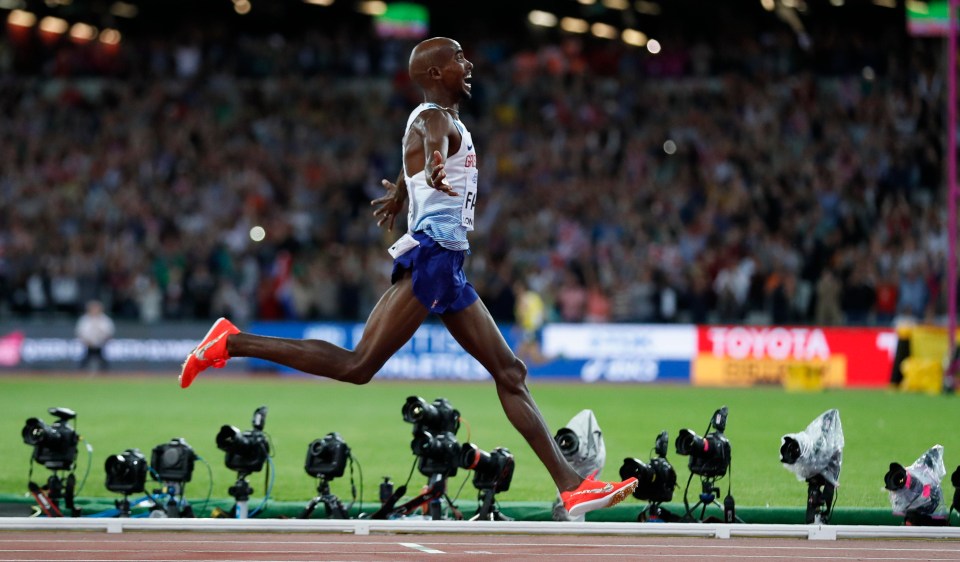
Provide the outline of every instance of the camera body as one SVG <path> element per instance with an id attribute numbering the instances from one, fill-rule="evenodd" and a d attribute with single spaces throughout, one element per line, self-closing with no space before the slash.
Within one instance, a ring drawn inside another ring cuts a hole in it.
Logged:
<path id="1" fill-rule="evenodd" d="M 797 475 L 798 479 L 809 480 L 819 475 L 828 483 L 834 486 L 839 485 L 839 477 L 842 460 L 842 452 L 844 441 L 838 409 L 830 409 L 814 419 L 803 432 L 784 435 L 781 439 L 780 460 L 786 468 Z"/>
<path id="2" fill-rule="evenodd" d="M 943 447 L 936 444 L 907 468 L 896 462 L 890 463 L 889 471 L 884 475 L 884 486 L 889 492 L 893 513 L 905 515 L 908 519 L 914 517 L 927 517 L 937 515 L 942 509 L 943 493 L 940 482 L 946 473 L 943 461 Z"/>
<path id="3" fill-rule="evenodd" d="M 634 498 L 657 503 L 672 501 L 673 491 L 676 486 L 677 475 L 671 464 L 667 461 L 666 456 L 669 440 L 667 431 L 663 431 L 656 440 L 654 450 L 656 455 L 647 465 L 637 458 L 625 458 L 619 472 L 621 479 L 632 477 L 637 478 L 638 484 L 633 493 Z"/>
<path id="4" fill-rule="evenodd" d="M 143 492 L 145 488 L 145 483 L 148 470 L 147 460 L 139 449 L 133 448 L 116 455 L 109 456 L 105 461 L 104 467 L 106 476 L 105 486 L 110 492 L 125 494 L 131 494 Z"/>
<path id="5" fill-rule="evenodd" d="M 223 425 L 215 438 L 217 447 L 225 452 L 225 463 L 228 469 L 247 474 L 260 471 L 270 454 L 269 443 L 263 431 L 267 409 L 265 405 L 254 411 L 252 423 L 253 429 L 245 431 L 241 431 L 233 425 Z"/>
<path id="6" fill-rule="evenodd" d="M 474 471 L 473 484 L 479 490 L 491 490 L 495 493 L 508 491 L 511 483 L 515 465 L 514 457 L 508 449 L 500 447 L 490 452 L 485 452 L 472 443 L 464 443 L 460 452 L 460 468 Z"/>
<path id="7" fill-rule="evenodd" d="M 191 480 L 195 462 L 197 457 L 191 446 L 182 438 L 175 438 L 168 442 L 157 446 L 152 451 L 150 466 L 156 471 L 155 479 L 162 482 L 176 482 L 185 483 Z"/>
<path id="8" fill-rule="evenodd" d="M 73 466 L 76 459 L 79 436 L 69 422 L 76 417 L 76 413 L 72 410 L 65 408 L 51 408 L 47 411 L 58 420 L 49 425 L 39 418 L 28 418 L 22 431 L 23 442 L 34 447 L 32 456 L 33 460 L 51 470 L 68 470 Z"/>
<path id="9" fill-rule="evenodd" d="M 409 396 L 402 409 L 403 420 L 414 425 L 414 433 L 423 430 L 439 433 L 445 431 L 455 434 L 459 430 L 460 420 L 460 413 L 444 398 L 436 398 L 433 403 L 427 403 L 423 398 L 416 396 Z"/>
<path id="10" fill-rule="evenodd" d="M 724 434 L 728 410 L 724 405 L 713 414 L 709 427 L 715 430 L 701 437 L 691 430 L 683 428 L 679 433 L 675 443 L 677 453 L 684 456 L 689 456 L 688 467 L 691 472 L 700 476 L 710 478 L 717 478 L 725 475 L 729 466 L 731 458 L 731 449 L 730 444 Z"/>
<path id="11" fill-rule="evenodd" d="M 411 445 L 414 454 L 418 456 L 418 470 L 427 477 L 438 475 L 445 477 L 451 477 L 456 475 L 460 456 L 460 447 L 454 434 L 448 431 L 442 431 L 436 435 L 424 430 L 414 436 Z"/>
<path id="12" fill-rule="evenodd" d="M 322 438 L 315 440 L 308 446 L 305 464 L 305 472 L 314 477 L 322 477 L 328 480 L 342 476 L 351 453 L 349 448 L 338 432 L 331 432 Z"/>
<path id="13" fill-rule="evenodd" d="M 933 515 L 939 507 L 943 499 L 942 490 L 938 483 L 932 483 L 908 469 L 897 463 L 890 463 L 889 471 L 884 476 L 885 489 L 898 496 L 908 498 L 908 502 L 901 499 L 900 503 L 910 507 L 903 510 L 922 515 Z"/>
<path id="14" fill-rule="evenodd" d="M 439 398 L 428 404 L 423 398 L 416 396 L 409 396 L 402 409 L 403 420 L 413 424 L 413 439 L 411 443 L 411 451 L 419 458 L 418 468 L 421 473 L 429 477 L 435 476 L 450 477 L 456 474 L 459 462 L 460 448 L 455 435 L 460 425 L 460 413 L 445 398 Z"/>

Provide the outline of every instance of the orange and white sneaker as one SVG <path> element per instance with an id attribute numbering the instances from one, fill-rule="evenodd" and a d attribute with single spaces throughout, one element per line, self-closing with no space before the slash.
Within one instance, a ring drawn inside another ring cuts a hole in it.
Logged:
<path id="1" fill-rule="evenodd" d="M 239 329 L 227 319 L 221 317 L 214 324 L 200 343 L 187 357 L 182 366 L 182 370 L 179 379 L 181 388 L 187 388 L 201 372 L 210 367 L 223 368 L 229 358 L 226 345 L 228 335 L 239 333 Z"/>
<path id="2" fill-rule="evenodd" d="M 628 496 L 636 489 L 638 482 L 636 478 L 632 477 L 624 481 L 615 483 L 597 481 L 590 478 L 585 479 L 577 489 L 560 493 L 565 508 L 571 517 L 577 517 L 591 511 L 612 506 L 618 504 Z"/>

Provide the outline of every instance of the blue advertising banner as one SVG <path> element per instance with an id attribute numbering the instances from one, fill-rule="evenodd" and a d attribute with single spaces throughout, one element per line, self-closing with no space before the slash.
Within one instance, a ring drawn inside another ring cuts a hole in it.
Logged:
<path id="1" fill-rule="evenodd" d="M 573 324 L 554 324 L 545 327 L 538 343 L 545 359 L 536 361 L 525 358 L 531 377 L 568 379 L 586 382 L 690 382 L 691 361 L 696 354 L 697 334 L 694 326 Z M 475 359 L 464 351 L 442 324 L 427 324 L 420 327 L 411 340 L 386 363 L 376 377 L 385 379 L 486 380 L 490 375 Z M 252 333 L 275 337 L 320 339 L 348 349 L 354 349 L 363 332 L 364 324 L 335 322 L 313 323 L 274 323 L 260 322 L 248 327 Z M 248 367 L 257 370 L 275 370 L 286 373 L 297 372 L 266 361 L 249 359 Z M 500 329 L 511 348 L 518 351 L 520 332 L 509 325 L 501 325 Z"/>

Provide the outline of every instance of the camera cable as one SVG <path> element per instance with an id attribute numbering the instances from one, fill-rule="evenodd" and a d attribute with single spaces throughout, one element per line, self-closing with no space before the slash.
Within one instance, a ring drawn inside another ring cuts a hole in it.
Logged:
<path id="1" fill-rule="evenodd" d="M 348 515 L 355 503 L 358 505 L 358 518 L 363 512 L 362 508 L 363 486 L 363 481 L 362 468 L 359 462 L 351 454 L 349 457 L 349 462 L 350 480 L 352 499 L 351 503 L 346 508 Z M 356 463 L 359 476 L 359 497 L 357 494 L 357 488 L 354 479 L 353 466 Z"/>
<path id="2" fill-rule="evenodd" d="M 258 506 L 249 513 L 247 517 L 253 517 L 262 511 L 265 507 L 271 495 L 275 480 L 276 473 L 272 455 L 270 454 L 271 450 L 275 452 L 275 448 L 270 434 L 261 430 L 266 439 L 268 444 L 266 449 L 267 457 L 266 459 L 268 464 L 264 482 L 266 490 L 264 497 Z"/>
<path id="3" fill-rule="evenodd" d="M 93 447 L 91 443 L 81 436 L 80 440 L 84 442 L 84 447 L 88 454 L 88 460 L 84 475 L 79 486 L 78 486 L 74 494 L 78 495 L 83 489 L 86 483 L 90 473 L 93 457 Z M 71 472 L 76 469 L 76 462 L 72 468 Z"/>
<path id="4" fill-rule="evenodd" d="M 196 454 L 197 461 L 198 459 L 206 467 L 208 474 L 208 491 L 203 503 L 203 507 L 198 511 L 202 512 L 207 509 L 210 499 L 212 495 L 213 487 L 213 479 L 212 468 L 209 462 L 202 457 Z"/>
<path id="5" fill-rule="evenodd" d="M 267 456 L 267 462 L 268 466 L 267 470 L 268 474 L 264 481 L 269 480 L 266 490 L 265 496 L 257 507 L 249 513 L 249 517 L 253 517 L 262 511 L 265 507 L 271 495 L 275 480 L 275 469 L 272 456 Z"/>

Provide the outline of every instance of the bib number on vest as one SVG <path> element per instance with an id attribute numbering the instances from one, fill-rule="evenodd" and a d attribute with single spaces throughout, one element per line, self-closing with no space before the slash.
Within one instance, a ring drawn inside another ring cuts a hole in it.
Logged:
<path id="1" fill-rule="evenodd" d="M 461 225 L 469 231 L 474 230 L 474 221 L 476 200 L 478 189 L 478 172 L 471 173 L 465 182 L 464 191 L 464 197 L 461 216 Z"/>

